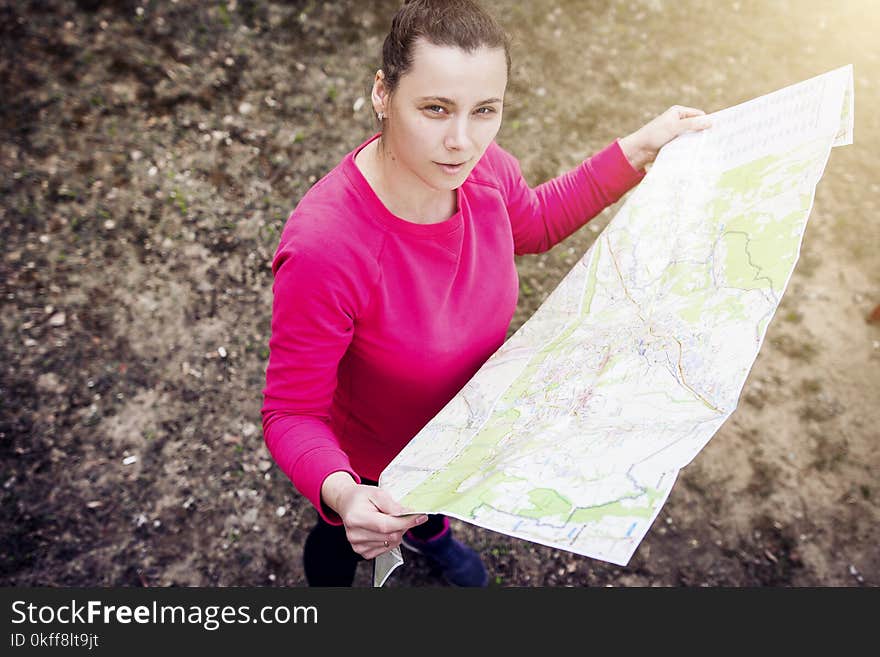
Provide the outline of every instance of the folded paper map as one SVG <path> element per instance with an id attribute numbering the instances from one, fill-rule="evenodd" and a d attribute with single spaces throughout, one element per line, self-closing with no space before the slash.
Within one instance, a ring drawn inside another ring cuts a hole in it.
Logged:
<path id="1" fill-rule="evenodd" d="M 483 366 L 472 379 L 383 471 L 378 484 L 412 512 L 441 513 L 497 532 L 625 566 L 664 505 L 680 469 L 690 462 L 732 413 L 796 263 L 815 191 L 833 146 L 852 144 L 854 106 L 852 66 L 847 66 L 710 115 L 712 128 L 679 137 L 662 148 L 653 166 L 600 236 L 531 318 Z M 398 549 L 375 560 L 374 585 L 381 586 L 402 560 Z"/>

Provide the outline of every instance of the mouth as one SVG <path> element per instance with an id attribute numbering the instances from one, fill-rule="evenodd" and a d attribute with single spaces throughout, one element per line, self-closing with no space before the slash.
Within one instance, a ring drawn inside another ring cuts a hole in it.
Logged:
<path id="1" fill-rule="evenodd" d="M 455 174 L 460 172 L 463 168 L 467 161 L 463 162 L 455 163 L 449 163 L 433 162 L 436 164 L 445 172 L 449 174 Z"/>

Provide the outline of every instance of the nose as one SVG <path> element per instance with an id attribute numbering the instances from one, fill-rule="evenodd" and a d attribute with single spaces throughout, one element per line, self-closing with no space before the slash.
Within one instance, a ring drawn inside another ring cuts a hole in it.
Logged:
<path id="1" fill-rule="evenodd" d="M 448 121 L 447 130 L 444 139 L 444 145 L 449 151 L 462 152 L 467 152 L 471 145 L 471 139 L 469 135 L 469 125 L 467 113 L 455 117 Z"/>

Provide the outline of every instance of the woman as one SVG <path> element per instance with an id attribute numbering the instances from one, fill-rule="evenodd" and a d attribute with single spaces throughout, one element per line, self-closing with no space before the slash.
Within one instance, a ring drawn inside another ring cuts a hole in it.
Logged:
<path id="1" fill-rule="evenodd" d="M 477 553 L 454 539 L 444 516 L 396 516 L 405 509 L 374 485 L 384 467 L 472 376 L 503 342 L 516 305 L 518 286 L 513 254 L 545 252 L 636 185 L 661 146 L 681 133 L 706 127 L 703 111 L 675 106 L 632 134 L 617 140 L 570 172 L 530 190 L 516 159 L 493 142 L 500 127 L 510 64 L 508 41 L 497 23 L 470 0 L 414 0 L 398 10 L 383 46 L 383 66 L 376 74 L 371 96 L 381 131 L 353 150 L 306 194 L 288 219 L 273 262 L 274 296 L 270 353 L 262 413 L 265 441 L 277 463 L 320 514 L 304 548 L 305 572 L 310 585 L 351 585 L 358 561 L 373 558 L 401 544 L 429 556 L 453 585 L 485 585 L 489 578 Z"/>

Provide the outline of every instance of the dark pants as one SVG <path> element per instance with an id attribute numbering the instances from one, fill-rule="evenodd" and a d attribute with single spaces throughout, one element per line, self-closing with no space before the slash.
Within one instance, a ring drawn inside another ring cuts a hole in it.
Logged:
<path id="1" fill-rule="evenodd" d="M 303 554 L 305 575 L 309 586 L 350 587 L 353 583 L 357 565 L 364 559 L 353 550 L 347 538 L 344 525 L 330 525 L 319 516 L 318 521 L 306 539 Z M 444 527 L 444 515 L 429 515 L 426 522 L 413 528 L 411 532 L 416 538 L 427 539 L 440 533 Z M 374 481 L 363 480 L 363 484 L 376 485 Z"/>

